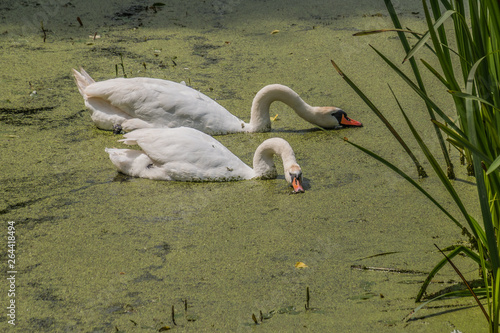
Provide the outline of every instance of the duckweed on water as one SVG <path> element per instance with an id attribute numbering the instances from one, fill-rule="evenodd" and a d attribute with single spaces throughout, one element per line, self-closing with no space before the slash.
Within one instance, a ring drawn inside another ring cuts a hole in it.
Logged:
<path id="1" fill-rule="evenodd" d="M 462 238 L 444 216 L 399 178 L 341 140 L 345 136 L 389 156 L 410 174 L 413 166 L 373 115 L 333 71 L 329 62 L 333 57 L 358 82 L 362 82 L 390 118 L 398 112 L 385 93 L 385 80 L 391 78 L 361 39 L 350 36 L 356 31 L 390 24 L 381 4 L 375 1 L 317 1 L 306 3 L 224 1 L 214 2 L 174 1 L 154 10 L 131 11 L 136 2 L 52 2 L 46 6 L 8 0 L 0 6 L 2 62 L 9 65 L 0 67 L 0 139 L 2 172 L 0 176 L 0 210 L 2 221 L 16 221 L 17 258 L 16 329 L 23 331 L 157 331 L 166 327 L 182 331 L 247 331 L 253 325 L 252 312 L 268 331 L 348 331 L 427 332 L 475 329 L 476 308 L 437 314 L 440 309 L 428 309 L 428 316 L 404 326 L 401 321 L 411 310 L 421 277 L 403 273 L 351 270 L 351 264 L 424 271 L 441 256 L 433 250 L 433 242 L 451 243 Z M 222 183 L 180 183 L 128 178 L 118 175 L 103 148 L 116 146 L 116 135 L 95 129 L 69 73 L 81 65 L 101 80 L 116 76 L 115 64 L 124 64 L 118 75 L 145 76 L 186 82 L 216 100 L 241 119 L 246 119 L 253 95 L 266 84 L 281 83 L 290 86 L 314 105 L 338 105 L 366 127 L 327 132 L 315 129 L 283 105 L 273 105 L 271 112 L 280 116 L 270 133 L 228 135 L 216 138 L 249 165 L 257 144 L 270 137 L 283 137 L 292 145 L 309 189 L 301 196 L 291 196 L 283 179 Z M 402 0 L 400 9 L 415 27 L 420 21 L 418 4 Z M 385 36 L 376 36 L 379 47 L 399 51 L 399 42 Z M 400 86 L 408 109 L 420 110 L 420 102 Z M 454 184 L 463 196 L 474 196 L 474 190 L 465 181 Z M 437 179 L 430 178 L 420 184 L 440 195 Z M 304 292 L 309 285 L 312 295 L 310 311 L 304 308 Z M 308 269 L 296 269 L 295 262 L 307 262 Z M 472 276 L 475 268 L 469 265 L 461 269 Z M 442 281 L 456 276 L 451 272 L 443 272 Z M 189 300 L 188 312 L 180 310 L 185 299 Z M 352 299 L 366 293 L 376 295 L 365 299 Z M 163 66 L 175 58 L 176 66 Z M 170 315 L 172 304 L 176 306 L 174 318 Z M 46 36 L 39 29 L 41 19 Z"/>

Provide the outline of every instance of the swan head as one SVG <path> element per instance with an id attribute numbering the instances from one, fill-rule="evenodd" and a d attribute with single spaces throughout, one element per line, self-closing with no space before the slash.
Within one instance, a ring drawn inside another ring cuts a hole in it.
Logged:
<path id="1" fill-rule="evenodd" d="M 302 185 L 302 172 L 300 166 L 297 164 L 295 164 L 291 166 L 286 170 L 285 171 L 285 178 L 292 186 L 294 190 L 292 191 L 295 193 L 303 193 L 305 192 Z"/>
<path id="2" fill-rule="evenodd" d="M 254 155 L 253 168 L 255 174 L 254 178 L 267 179 L 276 178 L 277 174 L 276 168 L 273 160 L 273 156 L 276 155 L 280 156 L 283 162 L 284 174 L 286 180 L 293 188 L 295 193 L 305 192 L 302 185 L 302 172 L 300 167 L 297 163 L 293 149 L 287 141 L 281 138 L 274 137 L 266 140 L 258 147 Z"/>
<path id="3" fill-rule="evenodd" d="M 362 123 L 351 118 L 347 116 L 346 112 L 339 108 L 335 107 L 315 107 L 315 115 L 311 122 L 323 128 L 328 129 L 333 129 L 345 127 L 363 127 Z"/>

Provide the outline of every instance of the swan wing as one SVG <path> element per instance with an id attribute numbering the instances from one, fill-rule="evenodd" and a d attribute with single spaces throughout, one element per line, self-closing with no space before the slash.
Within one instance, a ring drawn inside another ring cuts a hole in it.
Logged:
<path id="1" fill-rule="evenodd" d="M 121 142 L 131 145 L 137 144 L 152 161 L 156 167 L 162 168 L 171 179 L 189 181 L 221 181 L 253 178 L 254 174 L 252 169 L 243 162 L 218 141 L 210 136 L 191 128 L 182 127 L 169 129 L 163 128 L 139 129 L 126 134 Z"/>

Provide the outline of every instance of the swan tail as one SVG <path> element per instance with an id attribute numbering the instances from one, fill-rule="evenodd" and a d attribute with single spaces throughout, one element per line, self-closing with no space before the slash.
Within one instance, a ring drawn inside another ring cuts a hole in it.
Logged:
<path id="1" fill-rule="evenodd" d="M 172 180 L 164 171 L 161 167 L 156 166 L 154 162 L 143 152 L 139 150 L 110 148 L 105 148 L 105 152 L 108 153 L 111 161 L 118 170 L 120 172 L 129 176 L 145 178 L 156 180 Z"/>
<path id="2" fill-rule="evenodd" d="M 121 142 L 127 145 L 138 145 L 137 141 L 135 139 L 129 138 L 126 138 L 118 140 L 118 142 Z"/>
<path id="3" fill-rule="evenodd" d="M 85 97 L 85 89 L 91 84 L 96 82 L 90 77 L 90 76 L 84 69 L 80 67 L 80 72 L 74 69 L 72 69 L 73 75 L 78 88 L 81 95 Z"/>
<path id="4" fill-rule="evenodd" d="M 108 153 L 111 161 L 119 171 L 125 174 L 132 176 L 138 176 L 140 171 L 142 167 L 146 166 L 149 161 L 145 161 L 141 163 L 141 159 L 148 158 L 141 151 L 137 150 L 125 149 L 109 148 L 105 148 L 105 152 Z"/>
<path id="5" fill-rule="evenodd" d="M 122 128 L 125 132 L 130 132 L 136 129 L 147 128 L 151 128 L 154 126 L 149 123 L 140 119 L 136 118 L 132 118 L 126 120 L 121 124 Z"/>

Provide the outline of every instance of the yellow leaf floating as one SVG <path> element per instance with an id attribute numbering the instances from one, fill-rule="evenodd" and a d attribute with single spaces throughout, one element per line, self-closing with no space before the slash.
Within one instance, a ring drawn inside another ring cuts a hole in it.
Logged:
<path id="1" fill-rule="evenodd" d="M 276 121 L 278 117 L 278 115 L 277 113 L 274 117 L 270 117 L 271 122 L 272 121 Z"/>
<path id="2" fill-rule="evenodd" d="M 279 30 L 274 30 L 269 34 L 276 34 L 280 32 Z"/>
<path id="3" fill-rule="evenodd" d="M 301 262 L 297 262 L 295 265 L 296 268 L 306 268 L 308 267 L 305 263 Z"/>

